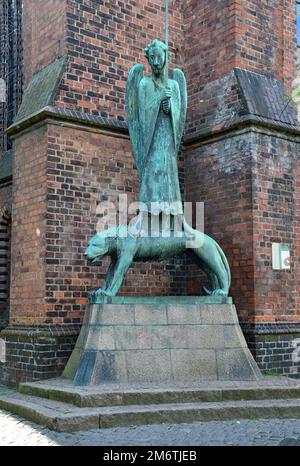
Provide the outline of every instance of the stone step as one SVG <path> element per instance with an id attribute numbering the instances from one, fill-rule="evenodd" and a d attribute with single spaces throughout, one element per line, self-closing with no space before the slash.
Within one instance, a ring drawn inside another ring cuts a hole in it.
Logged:
<path id="1" fill-rule="evenodd" d="M 249 400 L 282 399 L 300 398 L 300 381 L 283 377 L 264 377 L 260 382 L 207 382 L 196 387 L 188 387 L 140 388 L 136 389 L 132 388 L 124 389 L 114 385 L 109 385 L 90 387 L 75 386 L 68 380 L 62 378 L 45 381 L 26 383 L 20 384 L 19 389 L 20 393 L 52 400 L 66 402 L 78 407 L 97 407 L 139 405 L 174 403 L 192 403 Z"/>
<path id="2" fill-rule="evenodd" d="M 269 419 L 274 418 L 300 418 L 300 399 L 282 399 L 235 401 L 227 401 L 199 403 L 187 403 L 144 405 L 119 406 L 96 408 L 78 408 L 66 403 L 21 394 L 15 391 L 7 392 L 0 395 L 0 409 L 8 410 L 25 418 L 60 432 L 68 432 L 84 430 L 92 428 L 108 428 L 125 426 L 166 423 L 187 423 L 199 421 L 226 420 L 257 418 Z"/>

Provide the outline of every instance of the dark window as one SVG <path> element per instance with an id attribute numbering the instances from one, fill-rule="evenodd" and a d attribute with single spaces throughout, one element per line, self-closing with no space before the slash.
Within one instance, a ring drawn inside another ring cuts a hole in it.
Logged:
<path id="1" fill-rule="evenodd" d="M 22 93 L 22 36 L 21 26 L 22 14 L 22 0 L 10 0 L 0 1 L 0 77 L 1 81 L 0 112 L 0 152 L 11 148 L 10 140 L 9 142 L 5 135 L 5 129 L 12 124 L 20 105 Z M 3 95 L 3 88 L 4 90 L 4 98 Z"/>

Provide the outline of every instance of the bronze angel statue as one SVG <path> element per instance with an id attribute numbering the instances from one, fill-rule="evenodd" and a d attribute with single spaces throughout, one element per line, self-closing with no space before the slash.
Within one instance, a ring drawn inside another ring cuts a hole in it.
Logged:
<path id="1" fill-rule="evenodd" d="M 143 76 L 144 67 L 140 64 L 135 65 L 130 72 L 127 84 L 126 99 L 127 116 L 133 154 L 136 164 L 140 180 L 140 210 L 157 215 L 163 214 L 182 217 L 183 212 L 178 173 L 177 156 L 184 129 L 187 109 L 187 89 L 185 76 L 181 70 L 174 69 L 170 80 L 168 76 L 168 63 L 169 59 L 167 45 L 155 38 L 144 51 L 152 70 L 152 76 Z"/>

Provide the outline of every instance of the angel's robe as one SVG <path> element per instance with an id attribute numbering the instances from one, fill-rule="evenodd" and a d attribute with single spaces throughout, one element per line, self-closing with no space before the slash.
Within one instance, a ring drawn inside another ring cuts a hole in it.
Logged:
<path id="1" fill-rule="evenodd" d="M 141 181 L 140 194 L 141 209 L 156 214 L 162 213 L 175 215 L 184 213 L 183 212 L 178 173 L 177 155 L 182 134 L 180 126 L 182 122 L 181 114 L 182 108 L 180 91 L 178 83 L 172 79 L 168 79 L 168 86 L 172 91 L 172 96 L 170 100 L 171 106 L 170 113 L 166 114 L 161 105 L 163 92 L 163 88 L 158 86 L 153 78 L 145 77 L 139 82 L 138 93 L 138 109 L 139 129 L 141 134 L 142 160 L 140 160 L 140 177 Z"/>

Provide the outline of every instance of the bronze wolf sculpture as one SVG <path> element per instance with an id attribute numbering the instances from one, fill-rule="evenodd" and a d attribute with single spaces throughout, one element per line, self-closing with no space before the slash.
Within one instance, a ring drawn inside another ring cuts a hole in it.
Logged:
<path id="1" fill-rule="evenodd" d="M 94 298 L 104 296 L 115 297 L 121 286 L 125 276 L 133 261 L 139 261 L 143 262 L 152 260 L 156 261 L 160 261 L 180 255 L 184 254 L 188 254 L 192 259 L 206 274 L 209 278 L 211 283 L 211 291 L 204 288 L 206 294 L 217 296 L 228 296 L 231 282 L 230 268 L 225 255 L 220 246 L 210 237 L 198 231 L 193 229 L 184 222 L 184 231 L 176 236 L 165 238 L 161 237 L 153 238 L 154 237 L 131 236 L 128 232 L 128 226 L 119 226 L 116 228 L 111 228 L 95 235 L 89 242 L 85 254 L 89 261 L 95 262 L 101 257 L 108 254 L 111 258 L 111 263 L 102 287 L 98 290 L 91 292 L 90 296 Z"/>

